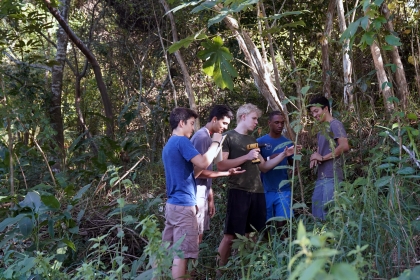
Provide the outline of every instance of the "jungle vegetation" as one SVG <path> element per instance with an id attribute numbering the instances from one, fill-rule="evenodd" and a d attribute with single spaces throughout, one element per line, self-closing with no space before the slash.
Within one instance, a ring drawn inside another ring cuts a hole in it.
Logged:
<path id="1" fill-rule="evenodd" d="M 267 112 L 281 109 L 287 116 L 287 136 L 296 143 L 303 145 L 302 156 L 295 162 L 300 171 L 293 178 L 294 219 L 288 221 L 288 240 L 271 230 L 270 239 L 256 244 L 240 235 L 234 244 L 235 252 L 224 270 L 223 279 L 418 279 L 420 272 L 420 109 L 420 32 L 419 28 L 420 2 L 412 0 L 305 0 L 212 0 L 1 0 L 0 8 L 0 279 L 152 279 L 169 279 L 172 251 L 162 246 L 160 240 L 164 222 L 165 182 L 161 151 L 171 133 L 168 121 L 170 111 L 179 105 L 197 110 L 202 126 L 210 109 L 214 104 L 227 104 L 234 110 L 246 103 L 256 104 L 264 113 L 253 135 L 258 136 L 267 132 Z M 336 191 L 334 204 L 325 222 L 316 221 L 310 213 L 310 204 L 316 175 L 309 168 L 309 157 L 316 146 L 317 126 L 307 113 L 306 104 L 314 94 L 323 94 L 332 101 L 333 115 L 345 124 L 351 149 L 346 155 L 345 180 Z M 215 274 L 217 247 L 223 235 L 226 195 L 226 179 L 216 179 L 214 183 L 217 212 L 200 248 L 200 257 L 193 267 L 196 279 L 213 279 Z"/>

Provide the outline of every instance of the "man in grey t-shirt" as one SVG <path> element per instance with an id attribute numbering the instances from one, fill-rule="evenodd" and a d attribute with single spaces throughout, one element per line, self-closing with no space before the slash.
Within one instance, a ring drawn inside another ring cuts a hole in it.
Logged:
<path id="1" fill-rule="evenodd" d="M 343 180 L 343 172 L 342 168 L 344 158 L 343 154 L 349 150 L 347 135 L 342 123 L 332 117 L 330 110 L 330 105 L 328 99 L 322 96 L 312 98 L 308 106 L 311 114 L 320 123 L 320 131 L 317 136 L 318 145 L 317 152 L 313 153 L 310 158 L 310 168 L 317 167 L 317 180 L 315 186 L 314 193 L 312 197 L 312 214 L 317 218 L 324 220 L 327 213 L 325 204 L 333 199 L 334 191 L 334 186 Z"/>

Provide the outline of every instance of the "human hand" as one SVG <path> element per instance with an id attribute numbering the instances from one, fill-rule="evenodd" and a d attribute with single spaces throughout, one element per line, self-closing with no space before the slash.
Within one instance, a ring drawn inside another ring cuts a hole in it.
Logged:
<path id="1" fill-rule="evenodd" d="M 322 163 L 321 160 L 322 160 L 322 156 L 317 152 L 316 152 L 312 154 L 310 158 L 310 168 L 313 168 Z"/>
<path id="2" fill-rule="evenodd" d="M 222 134 L 218 133 L 214 133 L 212 137 L 212 141 L 216 141 L 220 143 L 222 138 Z"/>
<path id="3" fill-rule="evenodd" d="M 258 148 L 254 149 L 250 150 L 250 151 L 247 155 L 247 160 L 253 160 L 258 158 L 260 150 L 261 149 Z"/>
<path id="4" fill-rule="evenodd" d="M 283 152 L 283 155 L 286 157 L 288 157 L 294 154 L 294 152 L 295 146 L 288 147 L 286 146 Z M 299 154 L 302 148 L 302 146 L 300 145 L 296 145 L 296 153 Z"/>
<path id="5" fill-rule="evenodd" d="M 236 167 L 234 168 L 230 168 L 228 171 L 229 175 L 234 175 L 243 173 L 247 170 L 241 170 L 241 167 Z"/>
<path id="6" fill-rule="evenodd" d="M 215 208 L 214 201 L 212 200 L 210 201 L 208 201 L 208 213 L 211 219 L 212 218 L 213 218 L 215 214 Z"/>

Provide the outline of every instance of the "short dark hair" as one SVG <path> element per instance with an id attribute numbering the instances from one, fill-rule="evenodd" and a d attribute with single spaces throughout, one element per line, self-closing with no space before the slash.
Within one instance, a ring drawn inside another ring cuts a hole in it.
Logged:
<path id="1" fill-rule="evenodd" d="M 276 110 L 277 111 L 272 111 L 269 115 L 269 121 L 271 121 L 273 117 L 277 115 L 280 116 L 284 117 L 284 113 L 280 111 Z"/>
<path id="2" fill-rule="evenodd" d="M 172 131 L 177 128 L 180 121 L 183 121 L 183 123 L 187 123 L 187 120 L 191 118 L 191 117 L 198 118 L 198 114 L 193 110 L 187 108 L 181 107 L 176 107 L 178 108 L 174 108 L 170 114 L 170 124 Z"/>
<path id="3" fill-rule="evenodd" d="M 317 96 L 313 98 L 312 98 L 307 107 L 309 111 L 311 107 L 320 107 L 323 109 L 326 107 L 328 107 L 328 111 L 331 112 L 330 106 L 330 102 L 329 101 L 326 97 L 322 96 Z"/>
<path id="4" fill-rule="evenodd" d="M 207 120 L 207 122 L 209 122 L 215 117 L 219 120 L 225 117 L 227 117 L 231 119 L 234 117 L 232 110 L 226 105 L 215 105 L 212 109 L 209 116 Z"/>

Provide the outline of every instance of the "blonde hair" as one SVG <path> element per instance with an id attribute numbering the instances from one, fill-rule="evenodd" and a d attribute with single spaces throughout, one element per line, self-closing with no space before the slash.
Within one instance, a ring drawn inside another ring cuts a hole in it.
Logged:
<path id="1" fill-rule="evenodd" d="M 261 117 L 262 113 L 262 112 L 257 106 L 250 103 L 247 103 L 238 108 L 236 115 L 237 122 L 238 124 L 241 120 L 242 115 L 247 115 L 253 112 L 257 113 L 258 118 Z"/>

